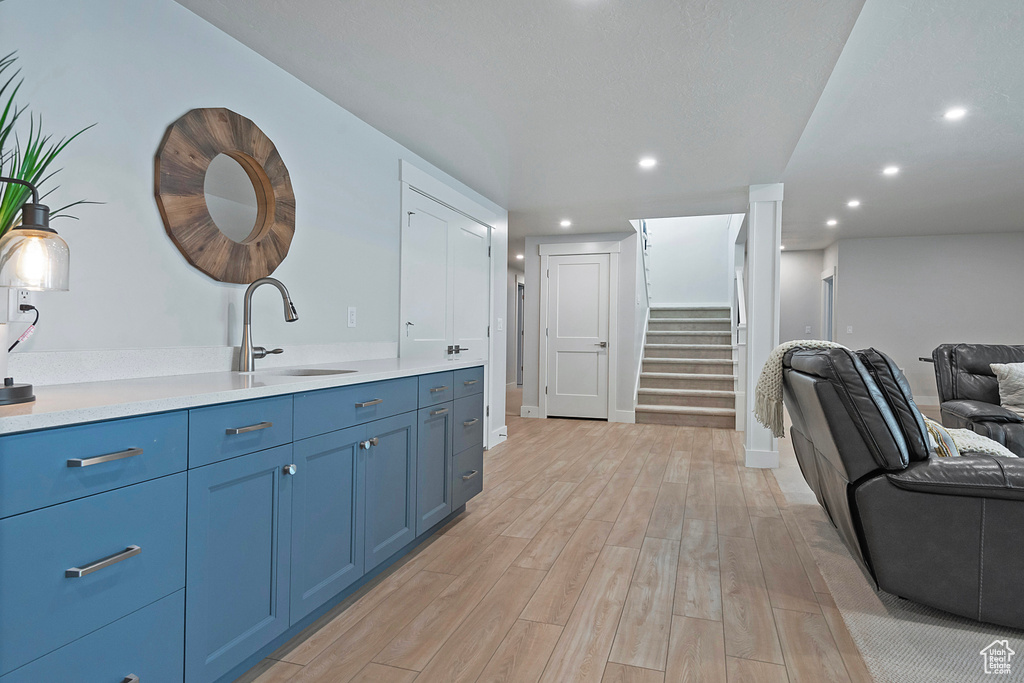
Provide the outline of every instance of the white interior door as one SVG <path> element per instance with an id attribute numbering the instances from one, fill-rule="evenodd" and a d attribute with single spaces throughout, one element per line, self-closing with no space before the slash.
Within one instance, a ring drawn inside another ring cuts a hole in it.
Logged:
<path id="1" fill-rule="evenodd" d="M 553 255 L 548 258 L 547 344 L 546 413 L 550 416 L 608 418 L 610 254 L 584 254 L 580 255 Z"/>
<path id="2" fill-rule="evenodd" d="M 405 205 L 405 219 L 401 239 L 401 310 L 400 353 L 401 357 L 427 357 L 444 358 L 448 341 L 451 315 L 449 310 L 451 302 L 448 259 L 449 211 L 439 204 L 432 206 L 422 196 L 420 201 Z"/>
<path id="3" fill-rule="evenodd" d="M 406 187 L 403 192 L 404 221 L 402 226 L 400 299 L 401 319 L 399 354 L 404 357 L 469 360 L 487 360 L 489 351 L 488 329 L 490 313 L 490 228 L 440 203 Z M 459 353 L 449 354 L 448 348 L 458 346 Z"/>
<path id="4" fill-rule="evenodd" d="M 458 358 L 464 360 L 481 360 L 487 358 L 488 335 L 490 267 L 489 250 L 489 229 L 473 220 L 460 216 L 461 220 L 453 221 L 449 226 L 449 259 L 452 265 L 452 343 L 460 347 Z"/>

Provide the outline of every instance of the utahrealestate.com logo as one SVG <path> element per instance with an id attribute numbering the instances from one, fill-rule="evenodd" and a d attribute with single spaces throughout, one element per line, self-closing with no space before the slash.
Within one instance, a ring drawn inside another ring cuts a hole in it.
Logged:
<path id="1" fill-rule="evenodd" d="M 1011 660 L 1015 653 L 1009 646 L 1008 640 L 996 640 L 980 651 L 981 656 L 984 658 L 984 674 L 1007 675 L 1011 674 Z"/>

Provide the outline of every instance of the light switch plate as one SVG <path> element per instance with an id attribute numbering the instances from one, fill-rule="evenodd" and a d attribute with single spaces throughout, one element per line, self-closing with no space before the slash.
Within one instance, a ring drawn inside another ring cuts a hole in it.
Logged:
<path id="1" fill-rule="evenodd" d="M 852 334 L 853 332 L 853 326 L 847 326 L 846 330 L 847 334 Z"/>
<path id="2" fill-rule="evenodd" d="M 348 327 L 352 328 L 356 327 L 357 315 L 357 311 L 356 307 L 348 307 Z"/>
<path id="3" fill-rule="evenodd" d="M 498 317 L 496 323 L 497 321 L 497 331 L 502 331 L 504 328 L 503 318 Z"/>

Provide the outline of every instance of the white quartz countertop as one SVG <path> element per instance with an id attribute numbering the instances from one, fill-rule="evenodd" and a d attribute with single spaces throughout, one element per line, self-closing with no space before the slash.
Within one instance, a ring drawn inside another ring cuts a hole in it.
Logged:
<path id="1" fill-rule="evenodd" d="M 0 434 L 6 434 L 153 413 L 336 387 L 486 365 L 485 361 L 462 360 L 458 361 L 392 358 L 386 359 L 317 364 L 313 366 L 287 368 L 277 367 L 251 373 L 221 372 L 93 382 L 35 387 L 35 402 L 0 407 Z M 355 370 L 351 373 L 336 375 L 294 376 L 288 371 L 313 368 Z"/>

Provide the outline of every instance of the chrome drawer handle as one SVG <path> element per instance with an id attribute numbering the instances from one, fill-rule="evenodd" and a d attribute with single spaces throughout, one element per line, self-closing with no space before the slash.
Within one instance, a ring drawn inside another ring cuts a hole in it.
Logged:
<path id="1" fill-rule="evenodd" d="M 462 474 L 462 479 L 463 481 L 467 481 L 477 476 L 480 473 L 476 470 L 472 470 L 469 474 L 463 475 Z"/>
<path id="2" fill-rule="evenodd" d="M 95 457 L 82 459 L 68 459 L 66 464 L 68 468 L 81 467 L 85 467 L 97 464 L 119 460 L 143 454 L 143 448 L 130 448 L 125 450 Z"/>
<path id="3" fill-rule="evenodd" d="M 448 412 L 448 408 L 444 408 L 436 410 L 430 412 L 430 416 L 434 416 L 446 414 Z"/>
<path id="4" fill-rule="evenodd" d="M 431 388 L 430 391 L 432 393 L 444 391 L 449 389 L 449 387 L 447 386 L 441 386 L 439 387 Z"/>
<path id="5" fill-rule="evenodd" d="M 464 427 L 468 427 L 474 425 L 479 422 L 479 418 L 473 418 L 472 420 L 466 421 L 463 423 Z"/>
<path id="6" fill-rule="evenodd" d="M 464 382 L 464 386 L 470 386 L 475 384 L 479 381 L 474 379 L 475 380 L 465 380 Z"/>
<path id="7" fill-rule="evenodd" d="M 73 567 L 65 571 L 65 578 L 79 578 L 113 565 L 141 553 L 141 547 L 136 545 L 131 545 L 122 551 L 101 559 L 82 567 Z"/>
<path id="8" fill-rule="evenodd" d="M 380 404 L 383 403 L 384 399 L 377 398 L 366 402 L 356 403 L 355 406 L 357 408 L 362 408 Z"/>
<path id="9" fill-rule="evenodd" d="M 122 683 L 140 683 L 140 680 L 138 676 L 134 674 L 130 674 L 123 679 Z"/>
<path id="10" fill-rule="evenodd" d="M 229 428 L 225 431 L 227 435 L 237 435 L 265 429 L 272 427 L 274 423 L 267 421 L 256 424 L 238 428 Z"/>

